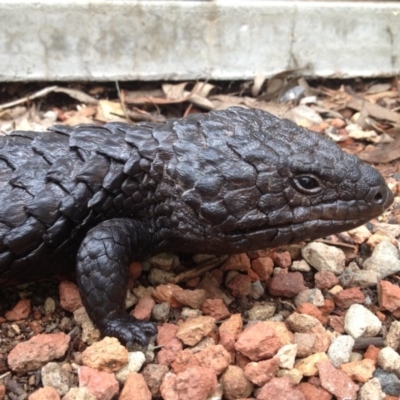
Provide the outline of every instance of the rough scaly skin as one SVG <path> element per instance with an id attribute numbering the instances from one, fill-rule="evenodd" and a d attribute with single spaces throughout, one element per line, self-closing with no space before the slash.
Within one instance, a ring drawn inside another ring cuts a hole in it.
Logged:
<path id="1" fill-rule="evenodd" d="M 224 111 L 193 115 L 159 124 L 144 123 L 134 126 L 118 123 L 103 126 L 85 125 L 73 128 L 60 126 L 53 127 L 50 133 L 16 132 L 0 139 L 0 287 L 37 279 L 77 265 L 77 277 L 83 301 L 89 315 L 104 335 L 115 336 L 129 345 L 136 341 L 144 345 L 157 330 L 152 322 L 140 322 L 125 314 L 124 305 L 129 263 L 161 251 L 229 254 L 313 239 L 353 228 L 378 215 L 391 204 L 393 197 L 380 174 L 355 157 L 345 153 L 329 140 L 264 112 L 237 108 Z"/>

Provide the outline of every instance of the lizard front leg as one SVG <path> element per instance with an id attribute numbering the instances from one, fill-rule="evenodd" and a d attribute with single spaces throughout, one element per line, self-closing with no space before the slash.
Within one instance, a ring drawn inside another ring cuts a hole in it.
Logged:
<path id="1" fill-rule="evenodd" d="M 82 301 L 89 316 L 103 336 L 112 336 L 117 338 L 129 348 L 135 342 L 143 346 L 148 345 L 149 337 L 156 334 L 157 330 L 154 322 L 140 321 L 127 314 L 125 310 L 125 302 L 127 290 L 129 265 L 133 260 L 142 258 L 150 250 L 153 237 L 149 229 L 140 222 L 125 218 L 104 221 L 88 232 L 80 247 L 77 257 L 77 278 Z"/>

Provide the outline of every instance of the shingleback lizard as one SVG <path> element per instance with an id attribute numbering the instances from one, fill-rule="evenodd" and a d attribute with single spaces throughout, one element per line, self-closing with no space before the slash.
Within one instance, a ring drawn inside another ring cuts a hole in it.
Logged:
<path id="1" fill-rule="evenodd" d="M 0 287 L 34 280 L 76 266 L 78 283 L 84 305 L 90 317 L 103 335 L 114 336 L 129 346 L 134 342 L 144 345 L 157 330 L 152 322 L 140 322 L 125 313 L 128 267 L 131 262 L 161 251 L 225 254 L 243 252 L 318 238 L 356 227 L 381 214 L 393 202 L 393 196 L 379 172 L 353 156 L 345 153 L 330 140 L 265 112 L 231 107 L 227 110 L 194 115 L 161 123 L 141 123 L 135 126 L 119 123 L 110 123 L 103 126 L 85 125 L 75 127 L 55 126 L 47 133 L 16 131 L 0 139 Z"/>

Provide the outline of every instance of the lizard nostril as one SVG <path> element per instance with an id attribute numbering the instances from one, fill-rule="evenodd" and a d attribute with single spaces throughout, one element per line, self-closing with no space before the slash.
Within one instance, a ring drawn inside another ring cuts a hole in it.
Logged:
<path id="1" fill-rule="evenodd" d="M 384 197 L 380 191 L 379 191 L 374 195 L 373 200 L 373 202 L 376 204 L 382 204 L 384 199 Z"/>

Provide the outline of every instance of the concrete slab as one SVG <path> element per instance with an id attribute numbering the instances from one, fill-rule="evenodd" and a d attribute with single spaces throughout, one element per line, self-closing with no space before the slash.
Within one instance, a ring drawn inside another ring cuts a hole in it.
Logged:
<path id="1" fill-rule="evenodd" d="M 254 1 L 250 0 L 232 1 L 173 1 L 87 0 L 0 0 L 0 81 L 57 80 L 127 80 L 248 79 L 258 74 L 269 76 L 288 69 L 302 68 L 305 75 L 320 77 L 388 76 L 400 74 L 400 2 L 320 1 Z"/>

